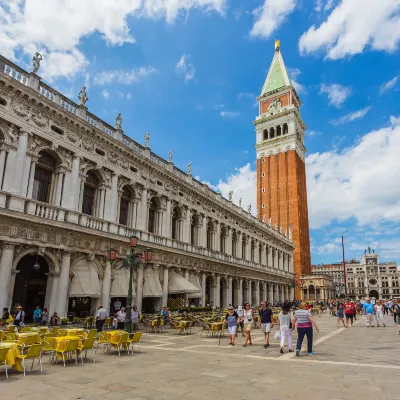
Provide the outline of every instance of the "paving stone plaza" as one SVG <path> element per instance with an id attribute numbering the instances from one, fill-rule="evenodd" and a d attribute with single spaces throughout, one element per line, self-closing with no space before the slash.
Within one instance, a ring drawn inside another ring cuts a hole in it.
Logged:
<path id="1" fill-rule="evenodd" d="M 336 318 L 326 314 L 314 317 L 321 330 L 314 336 L 315 356 L 311 358 L 305 354 L 305 347 L 299 359 L 292 353 L 279 354 L 279 342 L 272 339 L 270 349 L 263 349 L 263 335 L 259 329 L 253 331 L 253 345 L 243 348 L 240 334 L 235 347 L 228 346 L 229 337 L 217 338 L 207 337 L 196 331 L 186 337 L 169 332 L 144 334 L 141 349 L 137 347 L 133 356 L 125 354 L 104 355 L 100 346 L 95 363 L 89 360 L 82 365 L 71 364 L 64 368 L 61 363 L 51 366 L 45 362 L 42 376 L 36 366 L 24 379 L 22 374 L 11 370 L 8 382 L 2 374 L 0 378 L 1 393 L 13 398 L 34 400 L 46 398 L 57 399 L 129 399 L 133 400 L 148 399 L 237 399 L 268 400 L 295 399 L 357 400 L 400 399 L 398 385 L 400 377 L 399 336 L 391 316 L 385 316 L 386 328 L 366 328 L 363 318 L 357 320 L 353 328 L 337 328 Z"/>

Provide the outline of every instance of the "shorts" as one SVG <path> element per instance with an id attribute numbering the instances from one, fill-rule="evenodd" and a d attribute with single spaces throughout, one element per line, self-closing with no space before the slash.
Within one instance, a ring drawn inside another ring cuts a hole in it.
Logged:
<path id="1" fill-rule="evenodd" d="M 270 333 L 271 331 L 271 323 L 262 323 L 261 326 L 261 332 L 266 333 Z"/>
<path id="2" fill-rule="evenodd" d="M 245 330 L 249 332 L 252 330 L 253 323 L 245 323 L 244 326 Z"/>
<path id="3" fill-rule="evenodd" d="M 237 326 L 236 325 L 234 326 L 228 326 L 228 330 L 230 335 L 235 335 L 237 330 Z"/>
<path id="4" fill-rule="evenodd" d="M 244 322 L 242 321 L 238 323 L 240 324 L 239 325 L 243 331 L 244 326 Z"/>
<path id="5" fill-rule="evenodd" d="M 351 319 L 351 321 L 353 321 L 354 315 L 355 314 L 345 314 L 346 318 L 347 319 Z"/>
<path id="6" fill-rule="evenodd" d="M 34 322 L 36 323 L 40 323 L 41 321 L 41 317 L 34 317 Z"/>

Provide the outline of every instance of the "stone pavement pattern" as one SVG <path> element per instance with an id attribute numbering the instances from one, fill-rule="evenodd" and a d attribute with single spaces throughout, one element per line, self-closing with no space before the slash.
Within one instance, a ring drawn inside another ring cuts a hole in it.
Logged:
<path id="1" fill-rule="evenodd" d="M 200 332 L 186 336 L 180 336 L 169 333 L 157 334 L 144 334 L 142 355 L 136 350 L 135 355 L 104 355 L 100 349 L 94 363 L 88 359 L 83 366 L 68 365 L 64 370 L 61 364 L 49 366 L 45 357 L 43 376 L 36 369 L 25 377 L 15 371 L 10 374 L 10 379 L 6 380 L 4 374 L 0 374 L 0 398 L 24 399 L 28 400 L 59 399 L 129 399 L 133 400 L 150 399 L 208 399 L 276 400 L 285 399 L 361 400 L 400 399 L 399 383 L 400 379 L 400 336 L 390 316 L 385 317 L 388 326 L 384 328 L 366 328 L 363 320 L 357 322 L 352 329 L 336 328 L 336 318 L 325 315 L 316 318 L 322 331 L 314 338 L 316 357 L 310 357 L 305 354 L 298 358 L 293 353 L 279 354 L 279 343 L 271 339 L 272 346 L 267 350 L 262 347 L 263 337 L 259 330 L 253 331 L 253 345 L 244 348 L 239 344 L 243 341 L 239 335 L 236 347 L 229 346 L 227 337 L 221 339 L 201 337 Z"/>

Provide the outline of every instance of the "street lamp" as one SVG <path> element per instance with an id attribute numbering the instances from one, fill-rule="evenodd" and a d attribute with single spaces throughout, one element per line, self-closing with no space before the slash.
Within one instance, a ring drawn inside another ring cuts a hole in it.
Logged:
<path id="1" fill-rule="evenodd" d="M 137 245 L 138 238 L 135 236 L 131 236 L 129 244 L 131 249 L 130 255 L 124 259 L 120 268 L 124 268 L 129 269 L 129 283 L 127 299 L 126 304 L 126 317 L 124 323 L 124 330 L 130 333 L 131 331 L 131 315 L 132 291 L 133 271 L 138 269 L 140 265 L 143 260 L 147 263 L 152 261 L 153 255 L 152 250 L 148 248 L 145 250 L 143 255 L 139 253 L 135 253 L 135 249 Z M 108 251 L 108 258 L 111 263 L 115 262 L 117 255 L 117 250 L 110 248 Z"/>

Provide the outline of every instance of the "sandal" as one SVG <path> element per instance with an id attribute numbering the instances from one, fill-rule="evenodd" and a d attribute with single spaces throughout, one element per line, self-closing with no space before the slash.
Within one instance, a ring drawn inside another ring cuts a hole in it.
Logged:
<path id="1" fill-rule="evenodd" d="M 246 347 L 247 347 L 247 344 L 244 344 L 241 346 Z M 399 333 L 400 335 L 400 332 Z"/>

